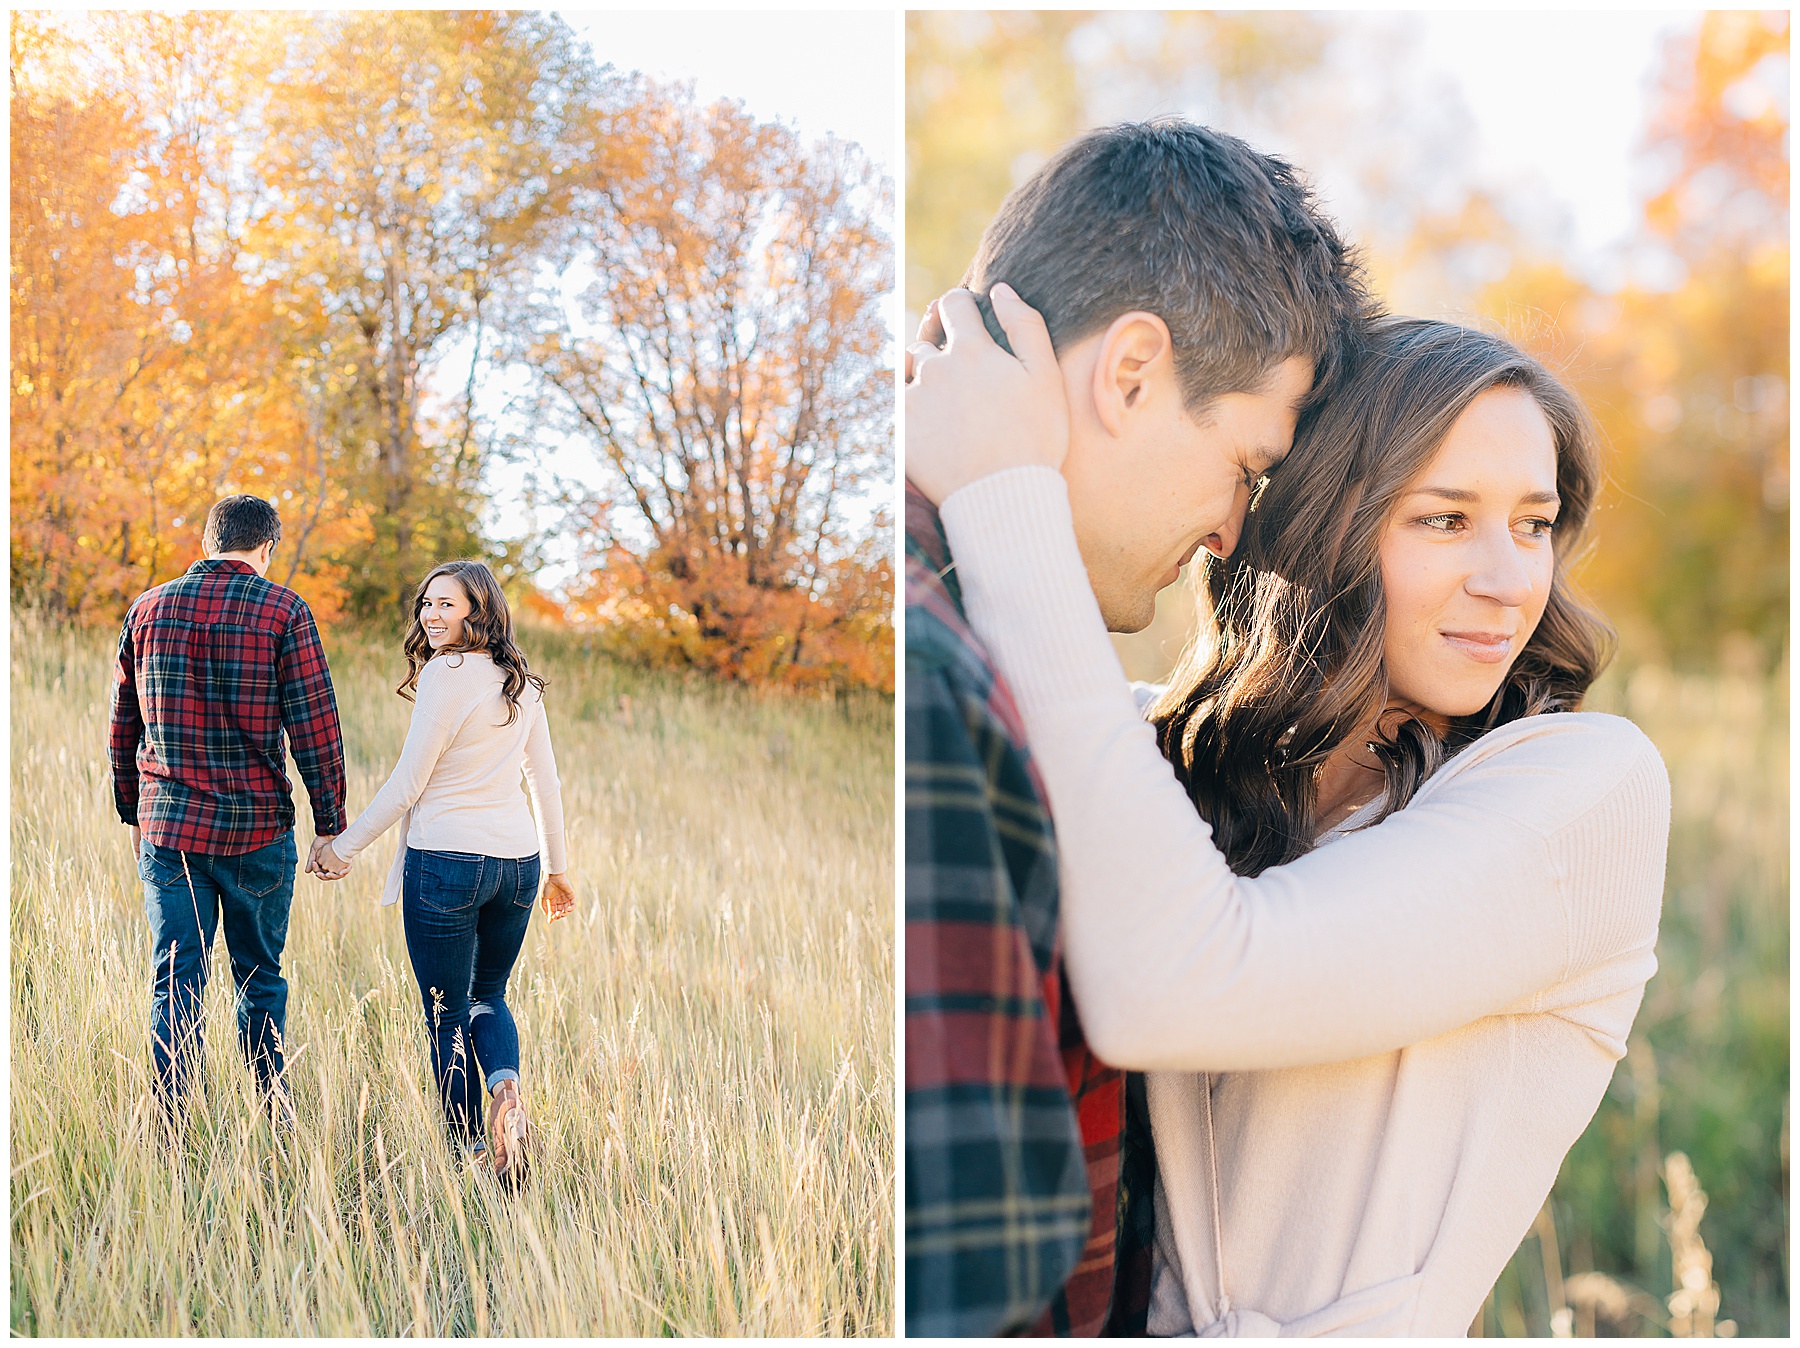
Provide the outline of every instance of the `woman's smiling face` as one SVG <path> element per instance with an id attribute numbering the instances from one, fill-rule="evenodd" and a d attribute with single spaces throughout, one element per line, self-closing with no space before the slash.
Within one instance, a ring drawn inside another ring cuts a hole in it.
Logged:
<path id="1" fill-rule="evenodd" d="M 1433 459 L 1403 495 L 1379 545 L 1386 604 L 1384 657 L 1389 681 L 1389 704 L 1409 707 L 1442 732 L 1450 718 L 1476 713 L 1489 703 L 1539 622 L 1548 600 L 1554 568 L 1553 526 L 1558 513 L 1556 444 L 1549 422 L 1530 392 L 1502 385 L 1479 394 L 1452 426 Z"/>
<path id="2" fill-rule="evenodd" d="M 432 579 L 420 604 L 418 618 L 433 651 L 459 645 L 463 640 L 465 621 L 473 610 L 463 585 L 451 576 L 442 574 Z"/>

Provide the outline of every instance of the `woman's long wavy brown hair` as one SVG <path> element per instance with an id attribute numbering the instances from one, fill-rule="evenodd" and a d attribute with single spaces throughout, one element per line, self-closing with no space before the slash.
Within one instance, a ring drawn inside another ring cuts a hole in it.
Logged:
<path id="1" fill-rule="evenodd" d="M 1404 806 L 1447 757 L 1493 726 L 1544 712 L 1575 710 L 1611 654 L 1612 630 L 1574 592 L 1567 571 L 1582 549 L 1599 481 L 1597 432 L 1581 404 L 1545 367 L 1501 337 L 1439 321 L 1395 318 L 1380 321 L 1344 378 L 1299 429 L 1293 451 L 1254 500 L 1239 546 L 1227 562 L 1209 559 L 1200 579 L 1201 632 L 1151 713 L 1161 747 L 1236 873 L 1251 875 L 1309 852 L 1318 836 L 1317 785 L 1321 765 L 1355 736 L 1368 741 L 1387 779 L 1381 819 Z M 1561 506 L 1554 530 L 1554 572 L 1545 613 L 1490 703 L 1476 715 L 1456 718 L 1443 738 L 1418 718 L 1388 706 L 1380 542 L 1404 492 L 1427 467 L 1456 420 L 1478 395 L 1495 387 L 1519 388 L 1533 396 L 1553 430 Z"/>
<path id="2" fill-rule="evenodd" d="M 503 694 L 508 704 L 507 726 L 517 721 L 519 698 L 528 683 L 542 694 L 547 681 L 530 671 L 524 654 L 516 643 L 510 610 L 497 579 L 483 562 L 457 559 L 434 568 L 417 586 L 412 606 L 412 620 L 402 646 L 409 665 L 408 674 L 396 690 L 405 699 L 413 701 L 420 672 L 432 657 L 461 652 L 486 652 L 504 675 Z M 448 575 L 461 586 L 472 608 L 464 623 L 462 640 L 458 644 L 433 651 L 422 625 L 420 609 L 432 580 Z"/>

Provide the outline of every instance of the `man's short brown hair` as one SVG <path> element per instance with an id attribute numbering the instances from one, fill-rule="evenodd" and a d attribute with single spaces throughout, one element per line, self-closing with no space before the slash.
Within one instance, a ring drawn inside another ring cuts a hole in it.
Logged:
<path id="1" fill-rule="evenodd" d="M 221 499 L 210 509 L 203 534 L 202 547 L 208 554 L 251 551 L 270 541 L 278 542 L 281 536 L 281 522 L 275 507 L 265 499 L 252 495 L 237 495 Z"/>
<path id="2" fill-rule="evenodd" d="M 1257 389 L 1274 367 L 1293 355 L 1312 359 L 1317 391 L 1332 382 L 1360 325 L 1375 313 L 1358 262 L 1290 165 L 1226 134 L 1183 120 L 1163 120 L 1098 129 L 1074 140 L 1009 195 L 985 232 L 963 284 L 977 294 L 991 334 L 1005 344 L 985 293 L 1002 280 L 1042 314 L 1057 349 L 1103 330 L 1120 315 L 1137 309 L 1155 313 L 1169 326 L 1184 403 L 1196 414 L 1220 394 Z"/>

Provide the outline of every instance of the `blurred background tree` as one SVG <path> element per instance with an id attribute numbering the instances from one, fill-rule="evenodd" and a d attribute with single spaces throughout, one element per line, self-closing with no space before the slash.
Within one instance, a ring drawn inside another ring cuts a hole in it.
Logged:
<path id="1" fill-rule="evenodd" d="M 892 290 L 891 187 L 853 144 L 804 142 L 792 130 L 604 66 L 560 18 L 535 12 L 346 11 L 334 13 L 18 14 L 12 22 L 12 598 L 64 620 L 114 622 L 134 595 L 192 562 L 209 503 L 234 490 L 270 497 L 286 527 L 273 577 L 299 589 L 323 620 L 397 622 L 419 574 L 447 556 L 483 556 L 532 613 L 591 621 L 622 651 L 749 681 L 892 687 L 891 530 L 877 503 L 893 465 L 882 300 Z M 496 471 L 520 472 L 567 447 L 532 412 L 600 453 L 586 474 L 556 497 L 534 536 L 498 538 L 485 526 Z M 545 536 L 578 537 L 585 568 L 554 595 L 533 581 Z M 649 483 L 635 528 L 620 528 L 604 500 Z"/>
<path id="2" fill-rule="evenodd" d="M 1675 782 L 1675 813 L 1659 960 L 1628 1053 L 1594 1124 L 1572 1152 L 1547 1208 L 1472 1330 L 1493 1334 L 1787 1332 L 1788 48 L 1786 13 L 1671 14 L 1637 148 L 1638 213 L 1617 266 L 1597 266 L 1575 246 L 1570 210 L 1534 180 L 1484 170 L 1476 120 L 1455 79 L 1425 62 L 1418 16 L 1339 13 L 1041 13 L 917 12 L 907 16 L 907 323 L 962 276 L 983 228 L 1007 192 L 1065 141 L 1088 127 L 1170 114 L 1200 119 L 1300 164 L 1365 258 L 1389 309 L 1499 327 L 1563 373 L 1601 421 L 1610 450 L 1595 551 L 1579 575 L 1621 632 L 1620 656 L 1590 705 L 1632 716 L 1658 742 Z M 1194 596 L 1183 585 L 1164 591 L 1150 630 L 1115 640 L 1129 674 L 1164 677 L 1194 630 Z M 1565 97 L 1578 120 L 1581 93 L 1519 79 L 1518 98 Z M 1557 17 L 1509 15 L 1552 44 Z M 1715 1281 L 1689 1288 L 1699 1240 Z M 1683 1186 L 1686 1163 L 1705 1196 Z M 1702 1315 L 1709 1285 L 1721 1305 Z"/>
<path id="3" fill-rule="evenodd" d="M 1111 13 L 921 12 L 907 19 L 907 311 L 915 317 L 933 296 L 959 282 L 985 223 L 1010 189 L 1080 129 L 1135 117 L 1192 114 L 1301 164 L 1364 254 L 1390 308 L 1497 324 L 1563 370 L 1601 418 L 1612 446 L 1612 485 L 1601 518 L 1602 547 L 1583 578 L 1625 635 L 1624 655 L 1706 670 L 1749 644 L 1766 670 L 1783 658 L 1787 608 L 1787 30 L 1779 16 L 1715 12 L 1667 49 L 1657 108 L 1641 149 L 1643 167 L 1663 181 L 1645 202 L 1636 244 L 1657 281 L 1601 291 L 1568 256 L 1558 214 L 1532 192 L 1480 177 L 1472 147 L 1473 120 L 1441 78 L 1416 68 L 1405 17 L 1289 13 Z M 1143 674 L 1166 668 L 1190 628 L 1171 618 L 1125 651 Z"/>

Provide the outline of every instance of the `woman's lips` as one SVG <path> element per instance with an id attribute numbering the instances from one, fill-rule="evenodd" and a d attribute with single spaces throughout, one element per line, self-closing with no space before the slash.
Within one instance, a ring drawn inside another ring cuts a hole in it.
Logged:
<path id="1" fill-rule="evenodd" d="M 1453 649 L 1473 660 L 1483 663 L 1499 663 L 1505 659 L 1511 650 L 1513 638 L 1508 634 L 1481 632 L 1439 632 Z"/>

